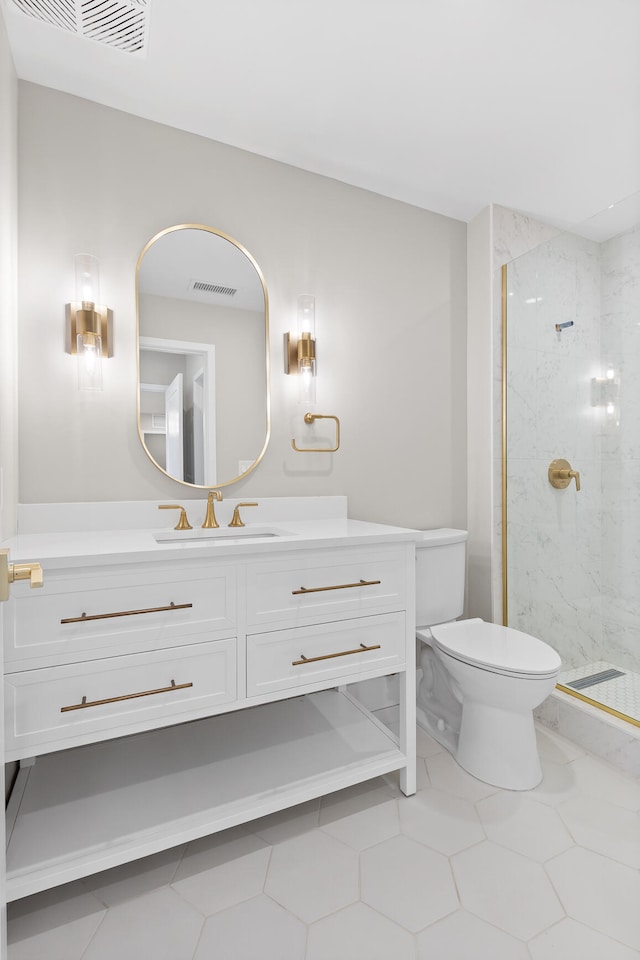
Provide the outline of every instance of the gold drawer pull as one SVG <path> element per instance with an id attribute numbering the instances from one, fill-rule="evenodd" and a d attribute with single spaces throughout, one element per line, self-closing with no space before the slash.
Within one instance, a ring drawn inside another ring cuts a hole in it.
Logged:
<path id="1" fill-rule="evenodd" d="M 87 697 L 83 695 L 81 703 L 62 707 L 60 708 L 60 712 L 68 712 L 122 701 L 189 688 L 194 686 L 192 682 L 177 684 L 172 680 L 170 685 L 166 687 L 124 695 L 93 701 L 87 701 Z"/>
<path id="2" fill-rule="evenodd" d="M 358 654 L 375 650 L 380 649 L 380 644 L 367 646 L 364 644 L 360 644 L 359 648 L 308 658 L 303 655 L 302 654 L 300 659 L 292 662 L 292 666 L 302 665 L 315 662 L 349 655 Z"/>
<path id="3" fill-rule="evenodd" d="M 334 590 L 355 588 L 370 585 L 378 585 L 382 582 L 379 580 L 361 580 L 358 582 L 313 588 L 309 588 L 301 587 L 300 589 L 292 591 L 292 595 L 296 595 Z"/>
<path id="4" fill-rule="evenodd" d="M 80 617 L 61 619 L 60 624 L 76 623 L 111 618 L 153 613 L 191 608 L 193 603 L 175 604 L 172 601 L 169 605 L 151 608 L 125 611 L 94 615 L 87 615 L 84 611 Z"/>

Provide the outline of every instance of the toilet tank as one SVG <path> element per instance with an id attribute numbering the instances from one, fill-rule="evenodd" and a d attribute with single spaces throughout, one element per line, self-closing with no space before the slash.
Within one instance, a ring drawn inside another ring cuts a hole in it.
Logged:
<path id="1" fill-rule="evenodd" d="M 462 615 L 464 606 L 466 541 L 468 536 L 467 531 L 443 528 L 422 531 L 422 537 L 416 544 L 416 626 L 423 627 L 450 621 Z"/>

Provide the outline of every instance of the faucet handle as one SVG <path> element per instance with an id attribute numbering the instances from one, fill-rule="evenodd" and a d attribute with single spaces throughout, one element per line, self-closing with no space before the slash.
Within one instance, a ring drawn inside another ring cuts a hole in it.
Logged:
<path id="1" fill-rule="evenodd" d="M 158 509 L 177 509 L 181 511 L 179 519 L 177 524 L 174 530 L 191 530 L 192 526 L 189 524 L 185 508 L 183 506 L 176 504 L 164 504 L 158 506 Z"/>
<path id="2" fill-rule="evenodd" d="M 574 479 L 576 486 L 576 491 L 580 491 L 581 487 L 580 478 L 580 472 L 572 469 L 568 471 L 568 475 L 569 479 Z"/>
<path id="3" fill-rule="evenodd" d="M 241 520 L 239 511 L 240 507 L 255 507 L 259 506 L 257 502 L 240 502 L 235 506 L 233 516 L 231 522 L 229 523 L 229 527 L 241 527 L 245 526 L 244 522 Z"/>

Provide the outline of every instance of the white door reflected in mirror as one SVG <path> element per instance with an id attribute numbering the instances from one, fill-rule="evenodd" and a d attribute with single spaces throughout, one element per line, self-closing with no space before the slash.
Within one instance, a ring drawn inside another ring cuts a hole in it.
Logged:
<path id="1" fill-rule="evenodd" d="M 165 411 L 166 433 L 165 447 L 166 451 L 166 468 L 168 473 L 180 479 L 184 479 L 183 422 L 183 376 L 179 372 L 165 391 Z"/>
<path id="2" fill-rule="evenodd" d="M 216 451 L 216 384 L 215 347 L 211 344 L 146 337 L 139 337 L 140 401 L 140 427 L 145 445 L 159 466 L 174 478 L 194 485 L 213 485 L 217 476 Z M 179 387 L 173 386 L 178 375 L 181 379 L 180 396 L 173 398 L 173 421 L 170 427 L 166 406 L 169 391 L 176 392 Z M 161 413 L 164 394 L 165 420 L 158 420 L 157 415 Z M 175 448 L 176 442 L 181 444 L 181 460 Z"/>

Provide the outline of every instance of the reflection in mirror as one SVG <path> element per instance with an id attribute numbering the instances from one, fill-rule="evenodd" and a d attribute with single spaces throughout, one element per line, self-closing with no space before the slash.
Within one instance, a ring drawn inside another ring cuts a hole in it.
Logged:
<path id="1" fill-rule="evenodd" d="M 235 241 L 218 231 L 199 225 L 180 225 L 161 232 L 148 243 L 139 257 L 137 275 L 138 339 L 138 411 L 139 433 L 146 452 L 162 471 L 182 483 L 206 487 L 225 486 L 251 471 L 263 457 L 269 437 L 268 352 L 268 313 L 266 287 L 258 266 L 248 252 Z"/>

